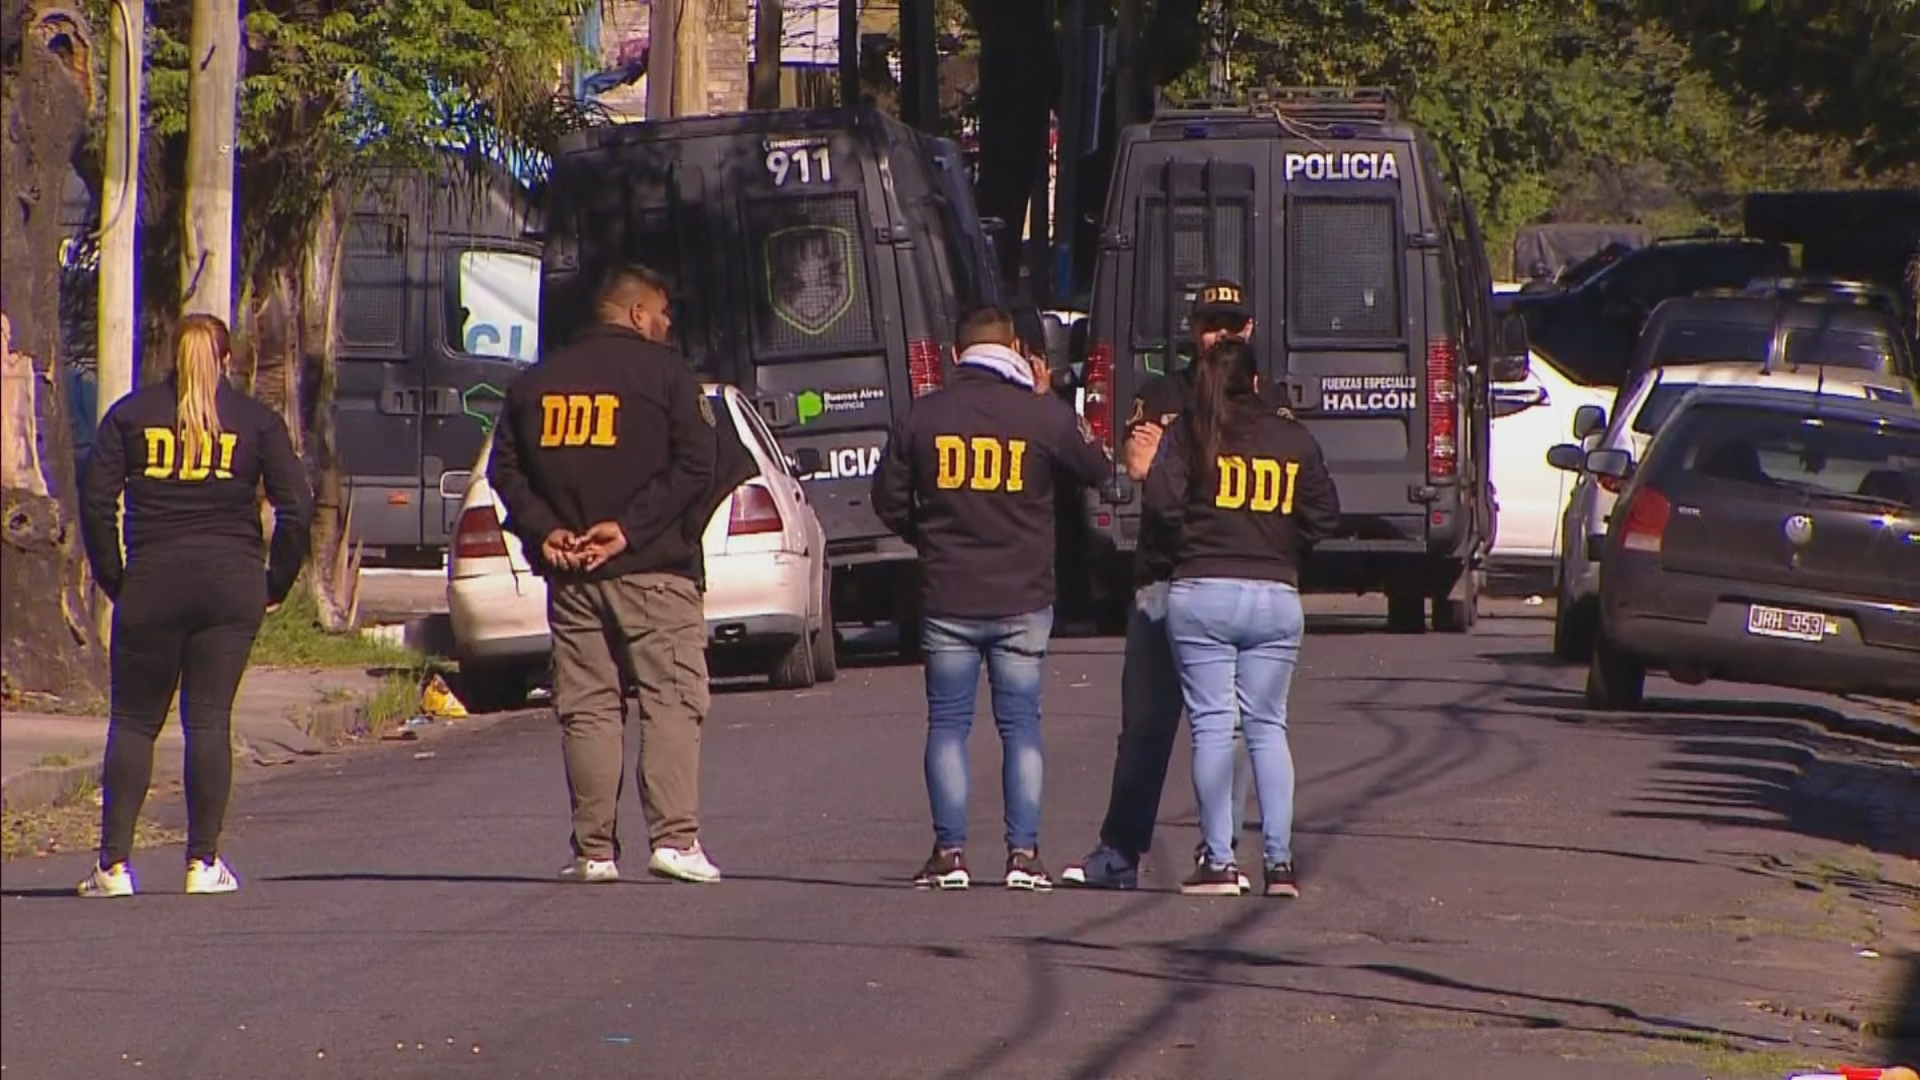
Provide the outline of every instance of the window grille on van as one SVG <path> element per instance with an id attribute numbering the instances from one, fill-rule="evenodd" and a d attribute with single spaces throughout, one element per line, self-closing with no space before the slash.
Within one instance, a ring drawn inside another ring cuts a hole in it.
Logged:
<path id="1" fill-rule="evenodd" d="M 876 338 L 865 262 L 867 241 L 857 193 L 846 192 L 811 196 L 780 196 L 751 200 L 746 207 L 746 224 L 754 297 L 751 309 L 756 354 L 839 352 L 873 344 Z"/>
<path id="2" fill-rule="evenodd" d="M 339 316 L 340 344 L 347 348 L 398 350 L 405 349 L 409 293 L 407 277 L 407 215 L 354 214 L 347 227 L 341 269 Z"/>
<path id="3" fill-rule="evenodd" d="M 1289 213 L 1288 283 L 1290 337 L 1311 338 L 1390 340 L 1403 337 L 1399 257 L 1400 223 L 1397 204 L 1391 199 L 1341 199 L 1313 197 L 1292 199 Z"/>
<path id="4" fill-rule="evenodd" d="M 1167 226 L 1167 203 L 1153 198 L 1142 205 L 1141 240 L 1134 266 L 1137 284 L 1135 324 L 1136 344 L 1144 346 L 1164 342 L 1163 331 L 1179 341 L 1187 340 L 1188 294 L 1214 279 L 1229 278 L 1251 289 L 1248 271 L 1250 244 L 1248 205 L 1242 200 L 1220 200 L 1214 204 L 1210 223 L 1205 202 L 1181 200 L 1174 205 L 1171 238 Z"/>

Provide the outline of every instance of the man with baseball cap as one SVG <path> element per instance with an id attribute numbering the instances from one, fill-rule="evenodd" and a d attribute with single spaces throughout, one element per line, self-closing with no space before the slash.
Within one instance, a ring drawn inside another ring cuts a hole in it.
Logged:
<path id="1" fill-rule="evenodd" d="M 1164 784 L 1184 705 L 1180 681 L 1166 626 L 1166 598 L 1177 538 L 1143 518 L 1134 559 L 1135 601 L 1129 613 L 1123 662 L 1121 724 L 1108 809 L 1101 828 L 1100 844 L 1084 859 L 1063 869 L 1061 883 L 1090 888 L 1131 889 L 1137 886 L 1139 861 L 1150 847 Z M 1145 481 L 1167 425 L 1194 403 L 1195 390 L 1190 364 L 1149 381 L 1136 393 L 1126 428 L 1124 459 L 1128 475 L 1137 484 Z M 1246 289 L 1236 281 L 1221 279 L 1209 283 L 1197 292 L 1189 321 L 1196 356 L 1231 337 L 1250 341 L 1255 325 Z M 1243 752 L 1236 767 L 1234 802 L 1237 817 L 1242 816 L 1251 782 L 1251 770 Z"/>

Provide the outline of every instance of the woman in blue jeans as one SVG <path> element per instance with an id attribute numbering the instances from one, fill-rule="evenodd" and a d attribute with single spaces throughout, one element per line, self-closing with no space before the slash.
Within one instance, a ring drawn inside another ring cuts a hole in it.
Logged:
<path id="1" fill-rule="evenodd" d="M 1236 716 L 1243 722 L 1261 809 L 1266 896 L 1298 897 L 1291 842 L 1294 771 L 1286 733 L 1287 697 L 1305 627 L 1297 586 L 1304 550 L 1339 527 L 1339 499 L 1316 440 L 1290 413 L 1260 400 L 1255 352 L 1244 342 L 1227 340 L 1196 360 L 1196 402 L 1169 430 L 1143 492 L 1147 512 L 1179 530 L 1166 616 L 1191 725 L 1194 749 L 1193 776 L 1206 852 L 1181 892 L 1198 895 L 1240 895 L 1240 873 L 1234 858 L 1233 741 Z"/>

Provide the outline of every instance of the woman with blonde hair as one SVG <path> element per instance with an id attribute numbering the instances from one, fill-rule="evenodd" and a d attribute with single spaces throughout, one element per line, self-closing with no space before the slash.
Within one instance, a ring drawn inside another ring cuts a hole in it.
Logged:
<path id="1" fill-rule="evenodd" d="M 264 614 L 288 596 L 304 560 L 311 530 L 312 498 L 300 460 L 278 413 L 229 385 L 230 339 L 226 323 L 210 315 L 189 315 L 179 325 L 175 368 L 167 380 L 131 393 L 114 404 L 100 424 L 82 479 L 82 535 L 94 577 L 114 605 L 110 648 L 111 717 L 103 771 L 103 810 L 98 864 L 78 890 L 85 897 L 123 897 L 136 892 L 129 862 L 137 818 L 149 789 L 156 739 L 179 689 L 189 824 L 185 891 L 190 894 L 232 893 L 239 884 L 218 850 L 231 784 L 230 711 Z M 257 491 L 263 483 L 276 514 L 269 559 L 265 558 Z M 119 504 L 125 494 L 123 565 Z"/>

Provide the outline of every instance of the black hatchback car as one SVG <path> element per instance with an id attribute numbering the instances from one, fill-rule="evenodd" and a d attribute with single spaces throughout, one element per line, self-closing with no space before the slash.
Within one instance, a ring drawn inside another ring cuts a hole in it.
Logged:
<path id="1" fill-rule="evenodd" d="M 1628 481 L 1606 536 L 1600 600 L 1602 630 L 1592 655 L 1585 696 L 1595 708 L 1628 708 L 1640 703 L 1647 670 L 1658 667 L 1688 685 L 1716 679 L 1807 689 L 1920 699 L 1920 412 L 1898 405 L 1739 387 L 1697 389 L 1683 400 L 1638 465 L 1622 450 L 1592 450 L 1584 463 L 1589 472 Z"/>

